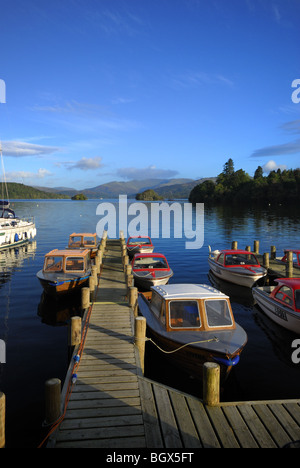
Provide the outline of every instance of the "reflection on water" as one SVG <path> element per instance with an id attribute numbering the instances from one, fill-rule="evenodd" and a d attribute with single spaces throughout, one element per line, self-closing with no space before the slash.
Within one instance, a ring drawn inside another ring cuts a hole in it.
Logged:
<path id="1" fill-rule="evenodd" d="M 55 248 L 66 248 L 71 232 L 95 232 L 100 218 L 97 214 L 97 207 L 102 200 L 75 201 L 69 200 L 33 200 L 14 203 L 19 216 L 34 216 L 37 228 L 37 236 L 34 243 L 0 253 L 0 338 L 6 341 L 6 364 L 0 365 L 0 388 L 7 396 L 7 447 L 37 446 L 40 441 L 40 430 L 44 415 L 44 384 L 47 379 L 57 377 L 63 381 L 68 366 L 67 327 L 70 316 L 77 314 L 76 305 L 62 302 L 55 303 L 45 298 L 36 274 L 42 267 L 45 254 Z M 154 238 L 155 252 L 164 253 L 174 273 L 169 283 L 200 283 L 213 284 L 230 296 L 235 319 L 247 332 L 248 342 L 241 356 L 240 362 L 233 370 L 222 394 L 225 401 L 300 397 L 300 365 L 293 365 L 290 358 L 293 335 L 284 332 L 264 316 L 254 305 L 251 293 L 228 284 L 215 283 L 209 274 L 208 261 L 208 244 L 214 249 L 230 248 L 233 239 L 241 249 L 259 239 L 261 253 L 270 251 L 270 246 L 275 244 L 279 257 L 285 248 L 299 248 L 300 208 L 287 211 L 285 207 L 270 207 L 262 210 L 227 207 L 205 208 L 204 223 L 204 245 L 201 249 L 185 250 L 185 236 L 174 238 L 171 224 L 171 238 Z M 152 371 L 167 384 L 198 395 L 201 391 L 196 383 L 165 366 L 160 355 L 153 361 L 149 353 L 147 359 L 153 367 Z M 148 223 L 149 231 L 140 233 L 151 236 L 150 217 Z M 148 216 L 152 205 L 146 203 Z M 120 221 L 116 219 L 116 232 Z M 128 223 L 133 219 L 128 215 Z M 116 207 L 118 202 L 112 201 Z"/>

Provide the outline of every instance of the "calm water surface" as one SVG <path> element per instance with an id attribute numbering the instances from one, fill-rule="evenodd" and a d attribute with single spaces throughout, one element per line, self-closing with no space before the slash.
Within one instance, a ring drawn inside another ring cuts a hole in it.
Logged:
<path id="1" fill-rule="evenodd" d="M 74 201 L 70 200 L 40 201 L 14 201 L 14 207 L 18 216 L 34 215 L 37 228 L 37 237 L 32 244 L 0 253 L 0 338 L 6 342 L 6 363 L 0 366 L 0 390 L 6 394 L 7 408 L 6 447 L 36 447 L 41 439 L 44 414 L 44 385 L 47 378 L 58 377 L 63 381 L 68 366 L 67 325 L 69 317 L 77 313 L 77 306 L 61 302 L 57 305 L 43 300 L 42 289 L 36 277 L 37 271 L 42 268 L 44 255 L 53 248 L 63 248 L 67 245 L 69 234 L 78 231 L 95 232 L 100 217 L 96 214 L 96 207 L 107 200 Z M 250 291 L 223 283 L 219 288 L 230 295 L 235 319 L 248 333 L 248 342 L 241 356 L 240 363 L 234 368 L 222 394 L 223 401 L 293 398 L 300 398 L 300 365 L 293 364 L 291 358 L 292 350 L 291 343 L 297 337 L 272 323 L 253 303 Z M 245 209 L 205 208 L 204 225 L 204 246 L 197 250 L 185 250 L 186 238 L 154 239 L 155 251 L 165 253 L 175 274 L 170 282 L 185 282 L 210 283 L 215 280 L 209 277 L 208 258 L 208 244 L 214 249 L 229 248 L 233 239 L 237 241 L 240 248 L 253 244 L 255 239 L 260 241 L 260 253 L 269 252 L 271 244 L 276 246 L 278 255 L 282 254 L 284 248 L 299 248 L 300 211 L 287 213 L 283 207 L 270 207 L 263 210 Z M 163 360 L 155 361 L 150 348 L 146 365 L 146 375 L 201 397 L 201 390 L 195 382 L 164 365 Z"/>

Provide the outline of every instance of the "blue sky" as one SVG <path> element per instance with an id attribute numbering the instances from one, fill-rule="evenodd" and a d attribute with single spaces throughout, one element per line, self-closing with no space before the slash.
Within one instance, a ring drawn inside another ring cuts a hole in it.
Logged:
<path id="1" fill-rule="evenodd" d="M 111 181 L 150 178 L 190 178 L 213 177 L 222 172 L 224 163 L 232 157 L 236 171 L 241 168 L 252 175 L 259 164 L 267 170 L 280 167 L 291 169 L 300 167 L 300 104 L 292 96 L 300 97 L 300 81 L 292 88 L 293 80 L 300 80 L 299 46 L 300 42 L 300 0 L 25 0 L 0 0 L 1 27 L 0 32 L 0 130 L 7 180 L 32 185 L 55 187 L 62 186 L 83 189 Z"/>

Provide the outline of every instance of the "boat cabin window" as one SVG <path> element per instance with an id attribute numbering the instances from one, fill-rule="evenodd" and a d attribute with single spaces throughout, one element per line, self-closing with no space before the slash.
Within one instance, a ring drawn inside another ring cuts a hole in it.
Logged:
<path id="1" fill-rule="evenodd" d="M 159 318 L 161 309 L 162 301 L 162 297 L 154 292 L 152 293 L 151 308 L 151 309 L 156 317 Z"/>
<path id="2" fill-rule="evenodd" d="M 225 261 L 225 265 L 258 265 L 258 262 L 255 256 L 251 254 L 246 254 L 241 253 L 237 254 L 230 254 L 226 255 Z"/>
<path id="3" fill-rule="evenodd" d="M 283 285 L 278 291 L 275 295 L 275 298 L 279 300 L 289 307 L 293 307 L 293 292 L 291 288 L 287 286 Z"/>
<path id="4" fill-rule="evenodd" d="M 66 271 L 84 271 L 84 258 L 80 257 L 67 257 L 66 260 Z"/>
<path id="5" fill-rule="evenodd" d="M 134 262 L 134 269 L 147 269 L 151 268 L 156 269 L 164 269 L 168 268 L 167 264 L 164 258 L 154 257 L 143 257 L 139 258 L 136 258 Z"/>
<path id="6" fill-rule="evenodd" d="M 70 237 L 69 243 L 69 247 L 73 247 L 73 248 L 77 247 L 75 248 L 83 247 L 83 245 L 81 241 L 81 236 L 74 236 Z"/>
<path id="7" fill-rule="evenodd" d="M 229 327 L 233 325 L 232 319 L 227 301 L 222 299 L 214 299 L 210 300 L 205 300 L 205 309 L 207 321 L 208 326 L 212 328 L 221 327 Z"/>
<path id="8" fill-rule="evenodd" d="M 217 261 L 219 263 L 223 265 L 224 263 L 224 255 L 225 254 L 221 253 L 218 258 Z"/>
<path id="9" fill-rule="evenodd" d="M 84 245 L 87 246 L 96 246 L 96 242 L 95 237 L 87 236 L 85 237 L 84 238 Z"/>
<path id="10" fill-rule="evenodd" d="M 151 243 L 149 238 L 133 238 L 128 240 L 128 245 L 135 244 L 148 244 L 150 245 Z"/>
<path id="11" fill-rule="evenodd" d="M 197 301 L 189 301 L 175 300 L 169 302 L 169 308 L 170 328 L 191 328 L 200 327 L 201 325 L 199 310 Z"/>
<path id="12" fill-rule="evenodd" d="M 63 257 L 61 256 L 49 256 L 45 258 L 44 269 L 44 271 L 51 272 L 58 272 L 62 271 L 63 267 Z"/>
<path id="13" fill-rule="evenodd" d="M 296 290 L 295 293 L 295 308 L 300 310 L 300 290 Z"/>

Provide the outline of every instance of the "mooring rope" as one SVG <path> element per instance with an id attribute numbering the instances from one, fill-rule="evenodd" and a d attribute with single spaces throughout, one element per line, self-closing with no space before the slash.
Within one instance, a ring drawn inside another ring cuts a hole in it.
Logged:
<path id="1" fill-rule="evenodd" d="M 201 343 L 205 343 L 214 341 L 218 342 L 220 340 L 219 339 L 215 337 L 211 339 L 203 340 L 196 341 L 187 343 L 173 350 L 169 351 L 163 350 L 158 344 L 154 342 L 151 338 L 146 337 L 144 338 L 135 338 L 135 341 L 149 341 L 153 344 L 162 352 L 166 354 L 171 354 L 176 352 L 182 349 L 187 346 Z"/>

